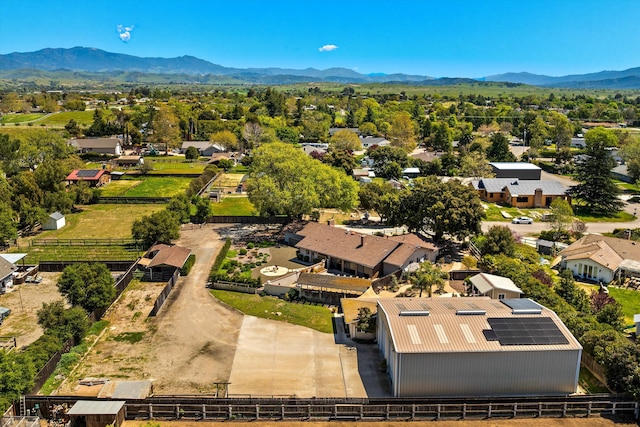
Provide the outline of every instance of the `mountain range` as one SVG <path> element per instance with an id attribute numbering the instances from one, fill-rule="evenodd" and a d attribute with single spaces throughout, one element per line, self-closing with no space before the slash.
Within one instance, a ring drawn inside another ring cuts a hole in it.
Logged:
<path id="1" fill-rule="evenodd" d="M 155 76 L 153 80 L 177 82 L 206 83 L 225 81 L 260 84 L 285 84 L 316 81 L 343 83 L 401 83 L 419 85 L 445 85 L 465 83 L 496 82 L 551 87 L 619 89 L 640 89 L 640 67 L 621 71 L 603 71 L 595 73 L 554 77 L 523 72 L 494 75 L 476 79 L 423 76 L 419 75 L 374 73 L 362 74 L 347 68 L 333 68 L 322 70 L 312 68 L 300 69 L 268 68 L 236 68 L 219 65 L 191 56 L 183 56 L 174 58 L 140 57 L 124 54 L 107 52 L 96 48 L 75 47 L 70 49 L 58 48 L 47 48 L 34 52 L 20 53 L 16 52 L 0 55 L 0 78 L 18 79 L 22 76 L 44 75 L 49 76 L 62 75 L 79 75 L 88 79 L 103 79 L 110 76 L 118 76 L 123 81 L 145 81 L 144 75 Z"/>

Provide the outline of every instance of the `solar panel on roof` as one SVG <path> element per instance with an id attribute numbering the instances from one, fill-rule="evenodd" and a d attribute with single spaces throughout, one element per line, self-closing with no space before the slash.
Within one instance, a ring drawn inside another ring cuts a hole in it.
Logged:
<path id="1" fill-rule="evenodd" d="M 79 170 L 77 173 L 77 177 L 81 177 L 85 178 L 94 177 L 101 171 L 99 170 Z"/>
<path id="2" fill-rule="evenodd" d="M 551 318 L 546 317 L 530 318 L 521 318 L 513 317 L 511 318 L 493 318 L 487 319 L 491 327 L 491 332 L 494 334 L 501 345 L 543 345 L 566 344 L 570 343 Z M 488 332 L 483 331 L 487 340 L 493 340 L 488 337 Z"/>

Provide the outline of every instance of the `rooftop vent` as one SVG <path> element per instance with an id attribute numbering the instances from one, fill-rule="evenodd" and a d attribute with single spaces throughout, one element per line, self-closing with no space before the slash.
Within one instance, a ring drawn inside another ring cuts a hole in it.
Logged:
<path id="1" fill-rule="evenodd" d="M 399 312 L 399 316 L 429 316 L 430 312 L 427 310 L 404 310 Z"/>
<path id="2" fill-rule="evenodd" d="M 486 315 L 486 310 L 457 310 L 456 313 L 458 315 Z"/>

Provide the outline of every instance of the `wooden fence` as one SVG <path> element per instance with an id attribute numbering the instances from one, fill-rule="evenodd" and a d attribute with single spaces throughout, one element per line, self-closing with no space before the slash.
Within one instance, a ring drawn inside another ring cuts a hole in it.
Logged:
<path id="1" fill-rule="evenodd" d="M 103 246 L 117 246 L 130 245 L 143 246 L 140 241 L 133 239 L 102 239 L 94 238 L 92 239 L 34 239 L 29 242 L 29 246 Z"/>
<path id="2" fill-rule="evenodd" d="M 303 399 L 291 397 L 285 398 L 221 398 L 197 396 L 156 396 L 142 400 L 128 400 L 125 404 L 125 418 L 129 420 L 159 420 L 163 419 L 172 420 L 325 420 L 372 421 L 395 420 L 411 421 L 416 420 L 426 421 L 450 419 L 455 420 L 497 418 L 549 418 L 624 415 L 637 418 L 639 403 L 631 400 L 617 400 L 604 396 L 571 396 L 555 398 L 497 398 L 493 401 L 484 399 L 402 399 L 398 398 L 378 399 Z M 65 402 L 71 407 L 79 397 L 65 396 L 27 396 L 24 403 L 28 409 L 38 404 L 42 409 L 43 416 L 48 418 L 50 405 Z"/>
<path id="3" fill-rule="evenodd" d="M 169 202 L 170 198 L 166 197 L 98 197 L 97 203 L 112 204 L 163 204 Z"/>
<path id="4" fill-rule="evenodd" d="M 581 364 L 593 374 L 602 384 L 607 385 L 607 380 L 605 370 L 600 364 L 598 364 L 592 356 L 584 351 L 583 350 L 581 358 Z"/>
<path id="5" fill-rule="evenodd" d="M 149 315 L 149 317 L 156 316 L 159 311 L 165 302 L 174 286 L 179 276 L 180 270 L 177 268 L 173 275 L 169 280 L 156 300 L 154 306 Z"/>
<path id="6" fill-rule="evenodd" d="M 72 337 L 63 344 L 60 350 L 55 353 L 45 365 L 36 375 L 31 392 L 32 394 L 38 393 L 41 388 L 54 371 L 63 354 L 67 353 L 76 343 Z M 129 284 L 133 278 L 136 267 L 139 260 L 129 265 L 127 271 L 124 273 L 115 281 L 114 286 L 116 289 L 116 294 L 112 302 L 113 303 Z M 91 322 L 98 321 L 108 309 L 97 309 L 88 315 Z"/>
<path id="7" fill-rule="evenodd" d="M 62 272 L 66 266 L 81 263 L 104 263 L 110 271 L 121 271 L 126 270 L 133 264 L 138 262 L 134 260 L 98 260 L 94 261 L 39 261 L 39 271 L 44 272 Z"/>

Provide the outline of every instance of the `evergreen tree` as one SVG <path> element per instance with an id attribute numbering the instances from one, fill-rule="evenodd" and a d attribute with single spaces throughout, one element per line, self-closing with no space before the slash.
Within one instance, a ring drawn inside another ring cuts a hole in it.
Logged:
<path id="1" fill-rule="evenodd" d="M 577 179 L 581 183 L 570 188 L 569 193 L 584 203 L 590 212 L 601 215 L 611 215 L 616 213 L 622 208 L 623 202 L 617 197 L 620 191 L 610 175 L 610 171 L 616 164 L 607 148 L 617 145 L 617 138 L 612 131 L 601 127 L 588 131 L 585 136 L 586 148 L 585 154 L 586 159 L 577 165 Z"/>

